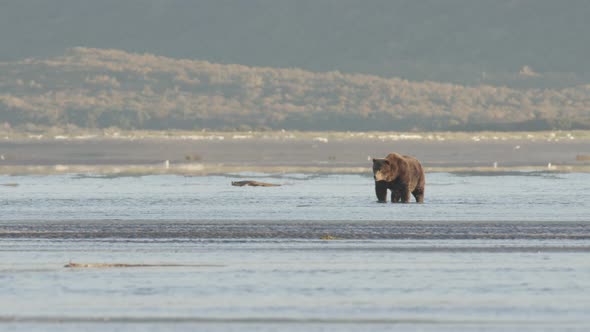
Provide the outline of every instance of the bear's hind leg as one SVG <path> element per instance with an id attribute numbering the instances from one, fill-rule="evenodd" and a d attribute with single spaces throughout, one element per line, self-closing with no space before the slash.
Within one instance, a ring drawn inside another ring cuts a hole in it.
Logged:
<path id="1" fill-rule="evenodd" d="M 409 188 L 405 187 L 406 188 L 401 189 L 400 194 L 401 198 L 401 202 L 404 203 L 409 203 L 410 201 L 410 193 Z"/>
<path id="2" fill-rule="evenodd" d="M 396 203 L 400 202 L 401 198 L 401 192 L 400 194 L 399 190 L 392 190 L 391 195 L 391 201 L 392 203 Z"/>
<path id="3" fill-rule="evenodd" d="M 417 203 L 423 203 L 424 201 L 424 189 L 422 188 L 416 188 L 412 193 L 415 198 Z"/>

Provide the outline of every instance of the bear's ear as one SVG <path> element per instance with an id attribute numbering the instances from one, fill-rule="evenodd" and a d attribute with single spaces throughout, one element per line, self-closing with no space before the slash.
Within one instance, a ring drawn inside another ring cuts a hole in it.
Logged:
<path id="1" fill-rule="evenodd" d="M 372 158 L 373 163 L 374 165 L 377 161 L 377 159 L 376 158 Z"/>
<path id="2" fill-rule="evenodd" d="M 390 165 L 390 161 L 386 159 L 383 159 L 383 162 L 388 165 Z"/>

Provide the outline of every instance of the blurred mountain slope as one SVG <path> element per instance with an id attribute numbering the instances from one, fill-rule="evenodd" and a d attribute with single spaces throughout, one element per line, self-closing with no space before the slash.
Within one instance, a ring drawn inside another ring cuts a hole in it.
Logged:
<path id="1" fill-rule="evenodd" d="M 197 0 L 99 0 L 21 0 L 0 2 L 0 61 L 60 55 L 67 48 L 80 46 L 119 49 L 133 52 L 157 54 L 174 58 L 201 59 L 218 63 L 237 63 L 250 66 L 293 67 L 314 71 L 338 71 L 350 73 L 363 73 L 387 77 L 401 77 L 411 80 L 430 80 L 475 85 L 482 83 L 515 87 L 564 87 L 590 83 L 590 23 L 590 2 L 583 0 L 558 1 L 550 0 L 508 0 L 486 1 L 456 0 L 371 0 L 367 1 L 349 0 Z M 521 70 L 526 66 L 539 75 L 528 75 Z"/>

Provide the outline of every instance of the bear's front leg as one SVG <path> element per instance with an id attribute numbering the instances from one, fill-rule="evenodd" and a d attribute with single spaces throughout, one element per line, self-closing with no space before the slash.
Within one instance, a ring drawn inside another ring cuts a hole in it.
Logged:
<path id="1" fill-rule="evenodd" d="M 385 181 L 375 181 L 375 190 L 378 201 L 378 202 L 382 203 L 386 202 L 387 192 L 387 185 Z"/>

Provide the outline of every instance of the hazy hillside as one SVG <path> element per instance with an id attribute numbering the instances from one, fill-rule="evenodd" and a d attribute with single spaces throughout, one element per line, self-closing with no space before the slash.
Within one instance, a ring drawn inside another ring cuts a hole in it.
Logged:
<path id="1" fill-rule="evenodd" d="M 267 66 L 281 68 L 301 68 L 312 71 L 335 71 L 401 77 L 410 80 L 430 80 L 476 85 L 481 83 L 517 87 L 543 87 L 558 88 L 590 83 L 590 4 L 585 0 L 505 0 L 483 1 L 461 0 L 294 0 L 165 0 L 155 1 L 133 0 L 19 0 L 0 2 L 0 60 L 17 60 L 32 56 L 45 57 L 59 55 L 64 49 L 77 46 L 119 49 L 133 52 L 157 54 L 175 58 L 201 59 L 217 63 L 236 63 L 252 66 Z"/>
<path id="2" fill-rule="evenodd" d="M 189 129 L 212 128 L 216 129 L 261 128 L 316 130 L 475 130 L 483 129 L 515 130 L 590 128 L 590 85 L 561 89 L 527 90 L 488 86 L 469 87 L 431 82 L 412 82 L 400 79 L 384 79 L 376 76 L 343 74 L 338 72 L 316 73 L 295 69 L 258 68 L 236 65 L 220 65 L 202 61 L 178 60 L 146 54 L 142 55 L 115 50 L 76 48 L 61 56 L 45 59 L 31 59 L 0 64 L 0 123 L 4 122 L 13 127 L 30 125 L 61 126 L 72 124 L 82 127 L 118 127 L 128 129 Z"/>

